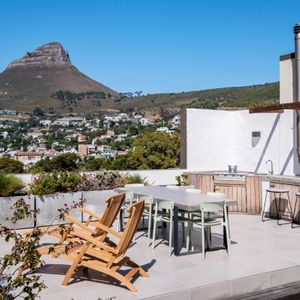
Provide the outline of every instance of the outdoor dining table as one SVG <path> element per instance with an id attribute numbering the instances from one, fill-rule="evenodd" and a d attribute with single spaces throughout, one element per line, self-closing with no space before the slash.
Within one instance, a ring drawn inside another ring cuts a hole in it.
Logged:
<path id="1" fill-rule="evenodd" d="M 201 203 L 218 202 L 222 202 L 225 200 L 228 206 L 235 205 L 237 204 L 237 201 L 222 198 L 218 198 L 211 196 L 207 196 L 200 193 L 190 193 L 183 189 L 171 189 L 166 187 L 158 186 L 146 186 L 142 187 L 132 186 L 133 187 L 127 186 L 121 189 L 116 189 L 116 191 L 127 191 L 140 196 L 148 196 L 154 199 L 159 200 L 163 200 L 172 201 L 174 204 L 174 229 L 173 233 L 174 249 L 174 255 L 179 256 L 178 230 L 178 214 L 179 210 L 190 212 L 199 211 Z"/>

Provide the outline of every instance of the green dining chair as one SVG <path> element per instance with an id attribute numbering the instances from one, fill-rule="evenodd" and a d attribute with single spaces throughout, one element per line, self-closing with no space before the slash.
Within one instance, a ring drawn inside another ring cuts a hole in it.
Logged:
<path id="1" fill-rule="evenodd" d="M 119 214 L 118 231 L 122 231 L 121 230 L 124 226 L 124 219 L 126 216 L 126 211 L 129 206 L 138 201 L 140 196 L 128 191 L 126 188 L 133 187 L 142 187 L 145 185 L 143 184 L 128 184 L 124 185 L 124 188 L 119 188 L 119 191 L 124 192 L 125 192 L 125 198 L 121 208 Z"/>
<path id="2" fill-rule="evenodd" d="M 227 249 L 228 255 L 230 255 L 230 251 L 231 245 L 229 231 L 229 226 L 227 210 L 227 206 L 225 201 L 220 201 L 218 202 L 209 202 L 200 204 L 200 208 L 201 216 L 200 218 L 197 217 L 190 220 L 190 223 L 196 224 L 201 227 L 202 247 L 202 251 L 203 259 L 205 259 L 206 248 L 210 246 L 211 238 L 211 227 L 216 226 L 222 226 L 225 230 L 226 236 L 222 238 L 226 239 Z M 210 217 L 212 213 L 213 217 Z"/>
<path id="3" fill-rule="evenodd" d="M 140 196 L 140 200 L 144 200 L 145 204 L 145 206 L 143 214 L 143 226 L 144 224 L 144 219 L 145 217 L 148 221 L 147 236 L 147 243 L 149 247 L 150 245 L 152 228 L 152 224 L 154 215 L 154 201 L 152 197 L 148 196 Z"/>
<path id="4" fill-rule="evenodd" d="M 158 222 L 160 222 L 168 224 L 169 228 L 169 256 L 171 256 L 172 252 L 172 244 L 173 230 L 174 208 L 174 203 L 170 201 L 158 200 L 157 198 L 155 201 L 154 215 L 153 234 L 152 248 L 154 249 L 155 247 L 156 234 Z M 178 222 L 183 223 L 184 226 L 184 223 L 189 221 L 189 219 L 181 216 L 178 216 Z M 183 241 L 184 239 L 184 230 L 183 232 Z"/>

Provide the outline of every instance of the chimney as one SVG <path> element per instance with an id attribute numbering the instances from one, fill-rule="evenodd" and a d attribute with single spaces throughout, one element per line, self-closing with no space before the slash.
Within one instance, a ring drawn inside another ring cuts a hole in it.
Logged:
<path id="1" fill-rule="evenodd" d="M 299 102 L 300 102 L 300 23 L 297 23 L 294 27 L 295 46 L 295 52 L 296 70 L 296 101 Z"/>
<path id="2" fill-rule="evenodd" d="M 295 48 L 295 59 L 296 79 L 296 101 L 300 103 L 300 23 L 297 23 L 294 27 Z M 297 145 L 297 149 L 298 163 L 300 163 L 300 111 L 296 111 L 296 129 Z"/>

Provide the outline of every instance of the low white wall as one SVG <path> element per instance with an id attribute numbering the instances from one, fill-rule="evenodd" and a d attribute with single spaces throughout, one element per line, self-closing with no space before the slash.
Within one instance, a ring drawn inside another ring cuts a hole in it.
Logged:
<path id="1" fill-rule="evenodd" d="M 40 196 L 22 196 L 30 206 L 39 210 L 36 220 L 36 226 L 56 225 L 66 222 L 58 218 L 59 213 L 57 209 L 64 208 L 66 204 L 69 208 L 76 202 L 83 198 L 85 201 L 83 206 L 99 214 L 103 212 L 106 206 L 106 199 L 116 193 L 112 190 L 105 190 L 101 191 L 93 191 L 70 193 L 60 193 L 52 195 Z M 138 174 L 147 181 L 150 185 L 160 185 L 177 184 L 175 177 L 182 174 L 186 170 L 180 169 L 170 169 L 166 170 L 145 170 L 123 171 L 121 173 L 133 174 Z M 14 197 L 0 197 L 0 224 L 12 227 L 12 224 L 5 219 L 10 216 L 11 216 L 12 212 L 11 208 L 14 202 L 20 198 L 20 196 Z M 34 221 L 31 219 L 26 219 L 16 224 L 16 228 L 28 228 L 34 226 Z M 80 209 L 72 209 L 69 214 L 79 220 L 85 221 L 87 217 L 78 210 Z M 19 174 L 18 177 L 22 178 L 25 184 L 31 184 L 35 175 L 27 174 Z"/>
<path id="2" fill-rule="evenodd" d="M 143 178 L 145 178 L 149 185 L 161 185 L 176 184 L 177 182 L 175 178 L 175 177 L 181 175 L 186 171 L 188 170 L 182 169 L 164 169 L 160 170 L 143 170 L 125 171 L 121 173 L 127 173 L 132 175 L 137 174 L 138 174 Z"/>
<path id="3" fill-rule="evenodd" d="M 294 128 L 295 124 L 295 116 L 293 111 L 289 110 L 281 114 L 271 113 L 249 114 L 247 110 L 239 111 L 221 111 L 198 109 L 187 109 L 186 138 L 186 149 L 187 169 L 192 170 L 227 170 L 227 164 L 237 164 L 240 171 L 260 172 L 264 173 L 268 172 L 267 160 L 272 160 L 274 164 L 274 173 L 278 174 L 291 175 L 299 174 L 299 166 L 295 148 L 296 140 Z M 252 138 L 252 131 L 260 132 L 261 135 L 258 141 Z"/>

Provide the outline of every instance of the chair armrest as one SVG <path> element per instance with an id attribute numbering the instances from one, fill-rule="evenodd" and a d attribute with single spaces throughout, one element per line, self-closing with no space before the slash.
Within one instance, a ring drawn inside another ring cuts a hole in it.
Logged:
<path id="1" fill-rule="evenodd" d="M 98 220 L 101 220 L 101 216 L 100 216 L 92 211 L 88 210 L 84 208 L 80 208 L 81 211 L 86 214 L 93 217 L 94 218 Z"/>
<path id="2" fill-rule="evenodd" d="M 82 229 L 90 232 L 93 232 L 93 230 L 86 225 L 82 223 L 75 218 L 72 217 L 67 214 L 64 214 L 64 218 L 68 221 L 72 223 L 77 225 L 78 226 Z"/>
<path id="3" fill-rule="evenodd" d="M 93 224 L 95 227 L 100 229 L 107 233 L 108 233 L 120 239 L 121 237 L 122 239 L 123 234 L 120 233 L 104 225 L 99 222 L 95 224 Z"/>
<path id="4" fill-rule="evenodd" d="M 73 235 L 83 240 L 84 240 L 89 243 L 93 244 L 93 245 L 98 247 L 106 251 L 116 254 L 118 254 L 118 252 L 116 249 L 104 244 L 105 243 L 101 242 L 87 233 L 83 231 L 81 231 L 77 229 L 76 229 L 72 232 L 72 236 Z"/>

